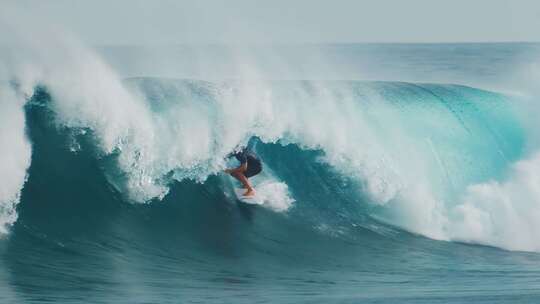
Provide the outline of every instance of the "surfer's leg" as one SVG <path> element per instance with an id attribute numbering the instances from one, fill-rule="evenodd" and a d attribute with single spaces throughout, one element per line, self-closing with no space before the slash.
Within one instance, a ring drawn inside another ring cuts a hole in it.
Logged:
<path id="1" fill-rule="evenodd" d="M 243 173 L 239 172 L 233 172 L 235 173 L 231 173 L 231 175 L 240 181 L 243 185 L 245 189 L 247 189 L 246 194 L 245 192 L 244 196 L 250 196 L 254 194 L 254 190 L 251 185 L 248 179 Z"/>
<path id="2" fill-rule="evenodd" d="M 231 173 L 231 175 L 241 182 L 244 188 L 247 189 L 251 188 L 251 186 L 248 179 L 245 177 L 243 173 L 237 172 L 233 172 L 235 173 Z"/>

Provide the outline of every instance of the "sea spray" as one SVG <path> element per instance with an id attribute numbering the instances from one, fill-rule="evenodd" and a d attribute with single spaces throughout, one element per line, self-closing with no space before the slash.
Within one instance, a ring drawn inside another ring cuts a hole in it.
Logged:
<path id="1" fill-rule="evenodd" d="M 22 106 L 24 102 L 24 98 L 17 95 L 12 86 L 0 86 L 0 128 L 0 232 L 5 233 L 8 227 L 17 220 L 16 206 L 19 202 L 21 189 L 24 185 L 26 178 L 26 171 L 30 164 L 31 152 L 31 147 L 25 133 L 25 118 Z"/>

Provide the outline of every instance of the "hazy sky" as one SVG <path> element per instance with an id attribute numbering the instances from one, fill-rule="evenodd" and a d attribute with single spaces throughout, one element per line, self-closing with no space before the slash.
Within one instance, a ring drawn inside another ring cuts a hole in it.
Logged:
<path id="1" fill-rule="evenodd" d="M 59 0 L 18 0 L 10 1 L 0 0 L 0 6 L 15 6 L 17 11 L 41 18 L 46 22 L 68 29 L 88 42 L 94 44 L 108 44 L 233 43 L 378 42 L 439 42 L 540 41 L 540 1 L 536 0 L 338 0 L 329 1 L 317 0 L 274 0 L 268 1 L 250 0 L 214 0 L 182 1 L 119 0 L 97 1 Z M 0 37 L 0 41 L 8 39 Z"/>

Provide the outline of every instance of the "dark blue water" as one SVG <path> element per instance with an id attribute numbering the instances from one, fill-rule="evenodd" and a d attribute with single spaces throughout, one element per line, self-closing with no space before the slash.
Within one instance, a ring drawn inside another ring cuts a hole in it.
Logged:
<path id="1" fill-rule="evenodd" d="M 350 72 L 342 72 L 343 80 L 273 80 L 264 86 L 272 92 L 266 104 L 247 99 L 260 107 L 269 107 L 242 139 L 255 138 L 256 151 L 264 162 L 266 178 L 286 184 L 292 203 L 286 210 L 277 210 L 271 205 L 256 206 L 239 203 L 230 193 L 232 180 L 215 170 L 213 161 L 202 157 L 192 164 L 189 151 L 196 151 L 208 136 L 213 139 L 204 145 L 217 154 L 234 130 L 224 117 L 229 114 L 217 97 L 232 91 L 240 111 L 249 89 L 235 80 L 208 81 L 155 78 L 153 73 L 124 80 L 124 86 L 142 93 L 156 125 L 176 126 L 170 138 L 164 127 L 156 140 L 149 138 L 138 142 L 136 127 L 111 152 L 104 149 L 101 125 L 74 121 L 61 99 L 67 97 L 52 84 L 37 85 L 24 107 L 25 130 L 32 147 L 32 157 L 17 208 L 18 218 L 0 244 L 0 301 L 4 303 L 470 303 L 535 303 L 540 301 L 540 256 L 536 251 L 538 240 L 516 243 L 495 229 L 509 229 L 492 208 L 473 205 L 492 215 L 493 225 L 470 233 L 451 229 L 473 227 L 453 213 L 470 185 L 509 180 L 514 162 L 529 157 L 531 132 L 521 116 L 517 97 L 455 84 L 447 79 L 463 75 L 494 86 L 503 79 L 499 71 L 510 70 L 513 60 L 534 53 L 534 45 L 348 45 L 319 47 L 317 53 L 330 53 L 333 65 L 340 61 Z M 352 80 L 353 67 L 373 65 L 379 82 Z M 321 76 L 320 71 L 307 71 L 297 53 L 306 52 L 305 48 L 287 49 L 288 60 L 299 59 L 289 76 L 305 73 Z M 159 176 L 151 183 L 166 187 L 162 197 L 150 194 L 146 200 L 137 200 L 139 192 L 149 191 L 144 178 Z M 129 142 L 163 144 L 164 150 L 138 149 L 134 160 L 124 161 L 131 151 Z M 430 84 L 428 79 L 403 79 L 397 82 L 386 77 L 394 70 L 414 78 L 431 75 L 438 84 Z M 422 185 L 432 196 L 408 196 L 412 185 Z M 516 228 L 515 233 L 534 236 L 533 224 Z M 186 159 L 170 165 L 170 150 L 183 152 L 171 155 Z M 116 64 L 130 70 L 128 57 L 116 59 Z M 129 76 L 140 76 L 144 69 L 135 66 Z M 443 206 L 430 203 L 430 197 L 438 198 Z M 437 222 L 439 212 L 450 224 Z M 203 121 L 216 128 L 207 132 Z M 500 57 L 494 67 L 486 62 Z"/>

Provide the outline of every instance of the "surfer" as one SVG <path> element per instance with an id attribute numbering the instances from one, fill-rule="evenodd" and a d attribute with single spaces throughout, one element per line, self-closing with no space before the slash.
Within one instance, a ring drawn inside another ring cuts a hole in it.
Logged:
<path id="1" fill-rule="evenodd" d="M 249 178 L 258 174 L 262 171 L 262 164 L 260 160 L 256 154 L 251 151 L 246 147 L 245 147 L 239 151 L 233 153 L 228 156 L 231 157 L 235 157 L 240 163 L 239 167 L 224 170 L 224 172 L 229 174 L 239 180 L 242 184 L 246 190 L 243 196 L 253 196 L 255 192 L 248 179 Z"/>

